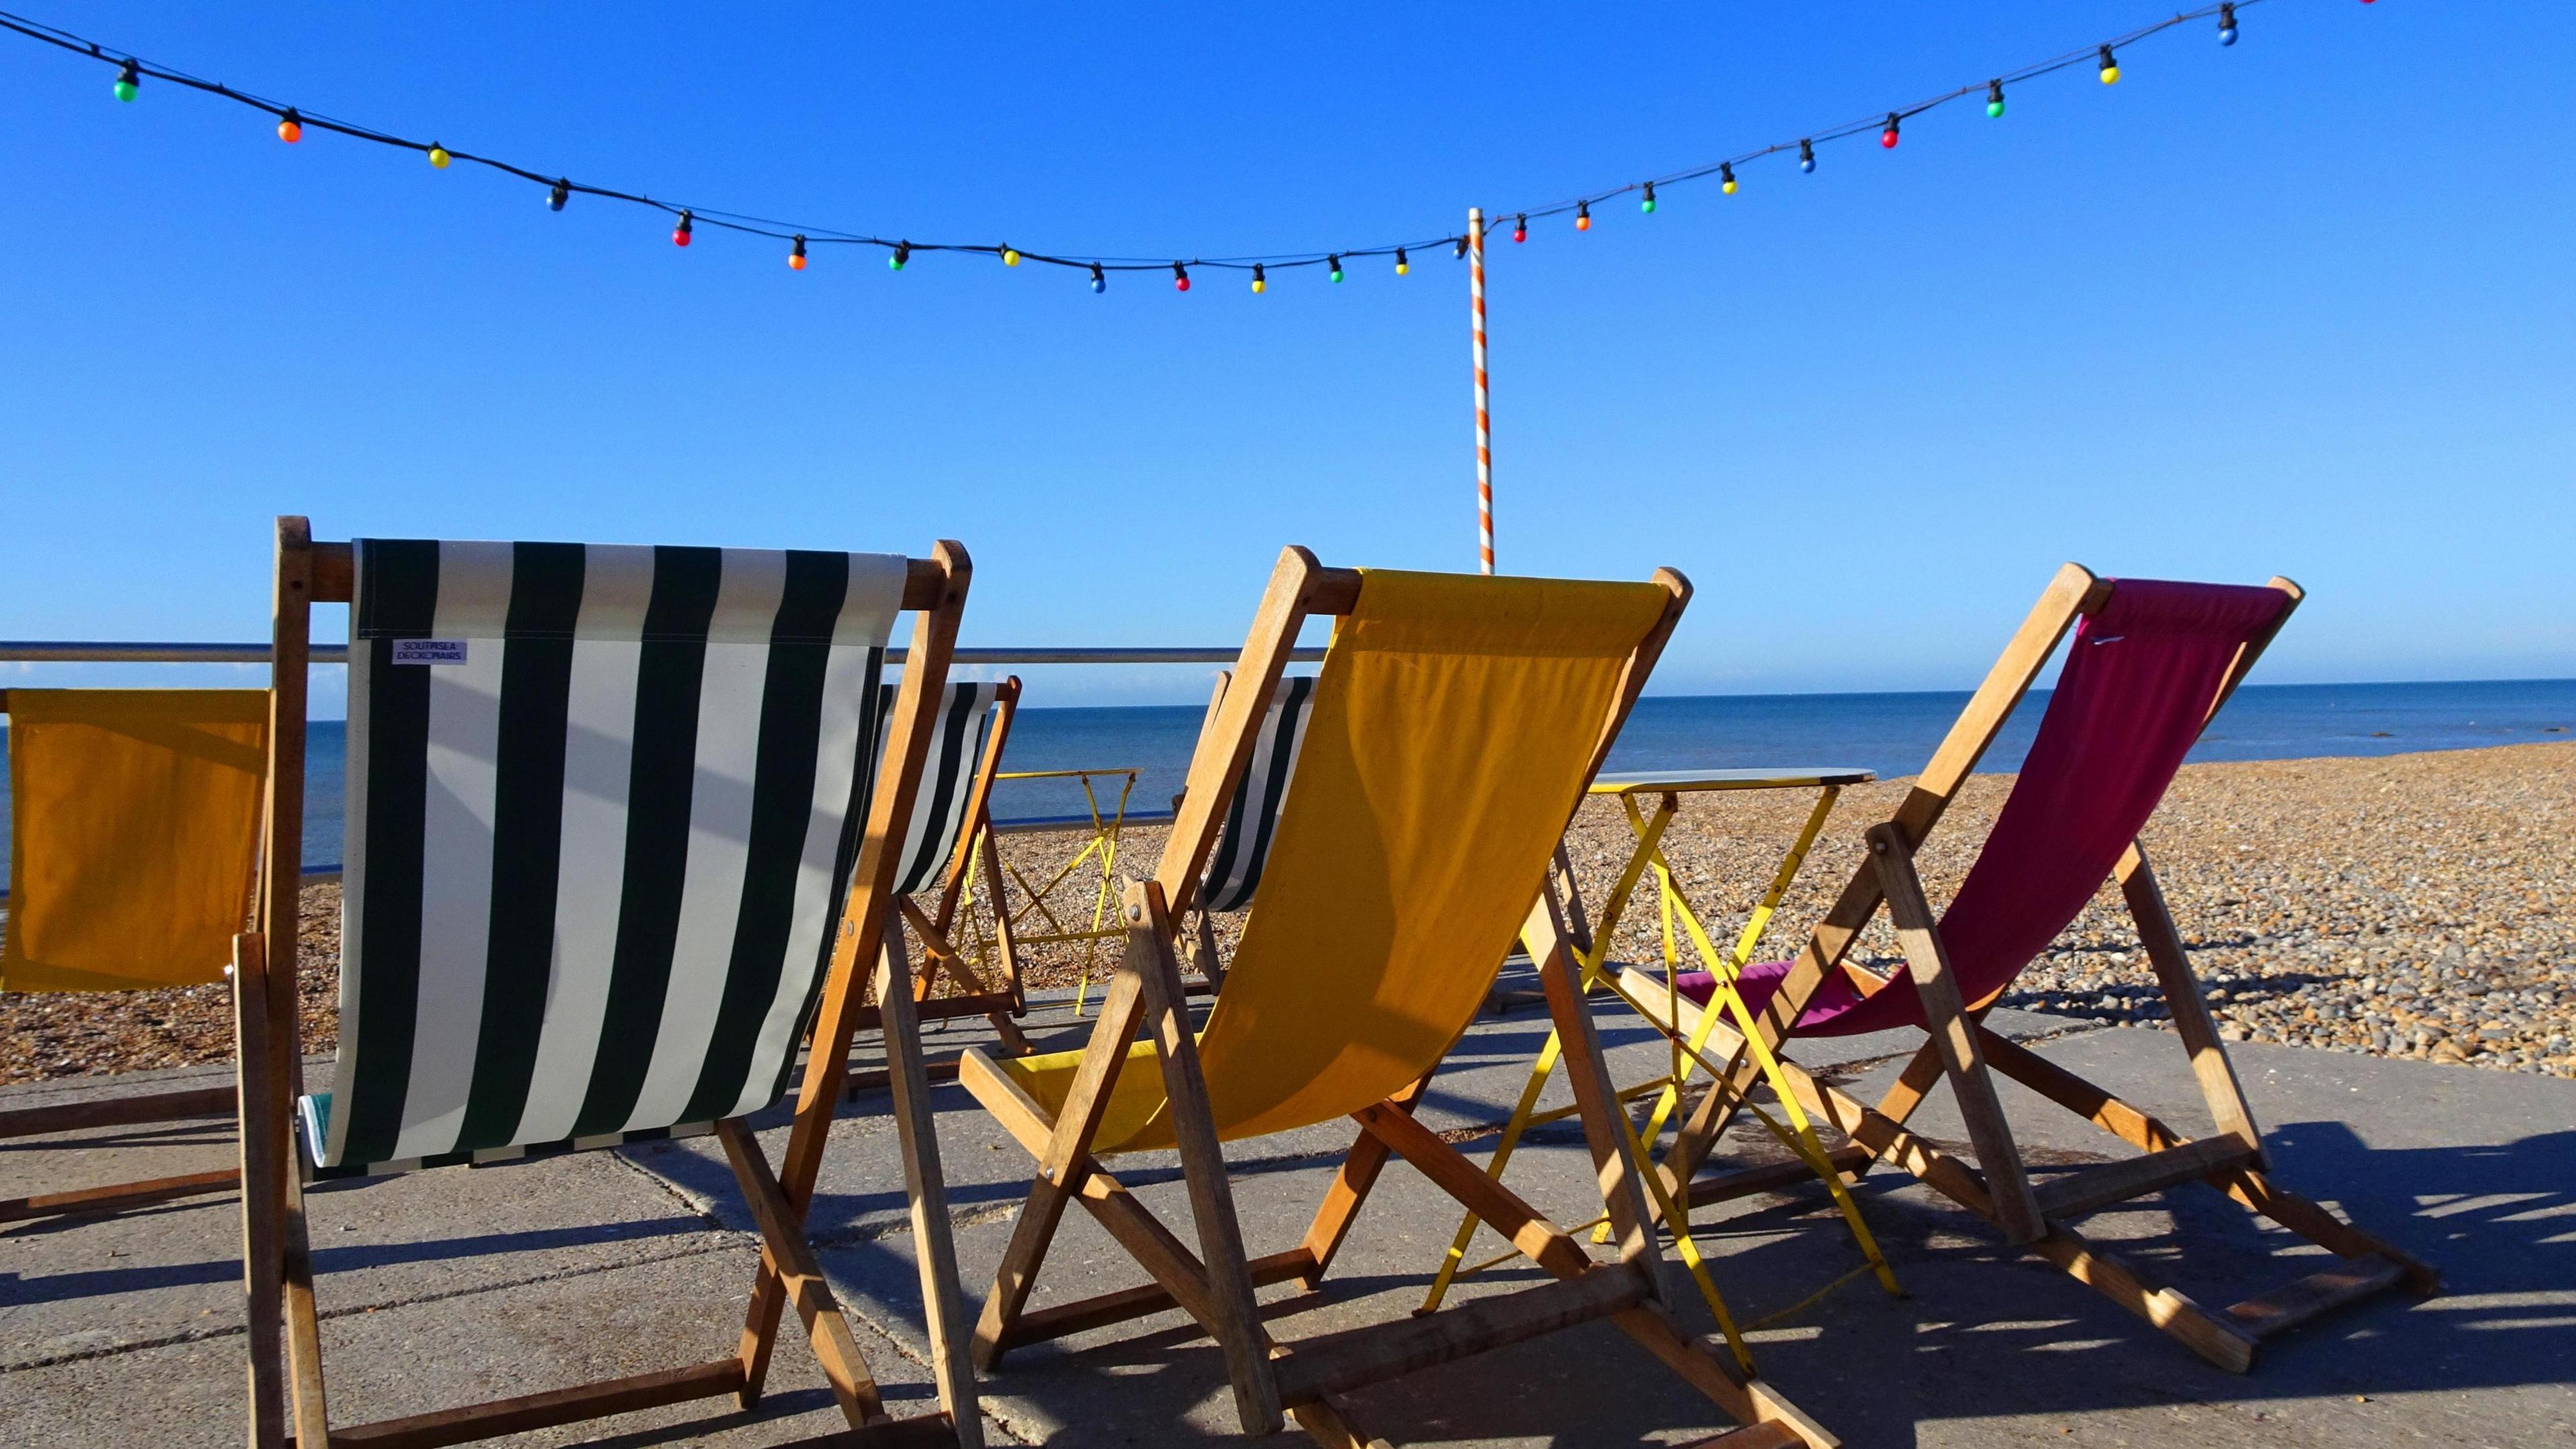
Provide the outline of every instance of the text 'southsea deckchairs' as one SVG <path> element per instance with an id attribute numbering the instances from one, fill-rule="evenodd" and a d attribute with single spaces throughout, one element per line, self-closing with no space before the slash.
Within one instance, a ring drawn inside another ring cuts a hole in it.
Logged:
<path id="1" fill-rule="evenodd" d="M 1867 832 L 1869 855 L 1797 959 L 1747 968 L 1735 983 L 1767 1041 L 1915 1027 L 1930 1037 L 1875 1110 L 1783 1062 L 1806 1108 L 1856 1141 L 1836 1159 L 1847 1167 L 1881 1159 L 1898 1165 L 2221 1366 L 2244 1371 L 2264 1338 L 2396 1283 L 2437 1292 L 2433 1270 L 2272 1181 L 2268 1156 L 2138 836 L 2195 741 L 2301 597 L 2284 578 L 2264 588 L 2102 579 L 2069 564 L 2051 584 L 1892 819 Z M 2120 885 L 2215 1123 L 2214 1136 L 2188 1140 L 2148 1114 L 1979 1024 L 1991 1005 L 2112 878 Z M 2089 1243 L 2067 1224 L 2080 1216 L 2199 1179 L 2343 1260 L 2278 1290 L 2212 1314 L 2171 1288 L 2150 1288 L 2127 1263 Z M 1948 910 L 1935 920 L 1912 861 L 1916 852 L 2071 624 L 2071 651 L 2014 787 Z M 2138 1147 L 2141 1155 L 2032 1183 L 1998 1103 L 1990 1067 Z M 1712 1030 L 1721 1080 L 1694 1112 L 1665 1163 L 1668 1187 L 1687 1181 L 1755 1079 L 1744 1038 L 1723 1022 Z M 1946 1076 L 1978 1159 L 1974 1169 L 1905 1130 L 1907 1117 Z M 1844 959 L 1883 900 L 1906 957 L 1906 968 L 1884 982 Z M 1780 1184 L 1781 1173 L 1762 1168 L 1695 1184 L 1699 1202 Z M 1652 1018 L 1664 1016 L 1664 983 L 1632 970 L 1622 992 Z M 1683 995 L 1706 1005 L 1720 984 L 1704 974 L 1682 976 Z"/>
<path id="2" fill-rule="evenodd" d="M 296 1443 L 447 1444 L 727 1393 L 748 1407 L 761 1395 L 782 1306 L 795 1305 L 857 1442 L 980 1442 L 907 963 L 882 947 L 894 877 L 969 580 L 964 551 L 943 542 L 928 561 L 843 553 L 370 540 L 319 546 L 293 517 L 280 520 L 266 879 L 255 932 L 236 944 L 253 1444 L 280 1444 L 289 1411 Z M 763 1257 L 737 1352 L 718 1361 L 331 1432 L 328 1425 L 305 1225 L 305 1181 L 530 1157 L 712 1130 L 722 1142 L 760 1229 Z M 874 965 L 943 1415 L 891 1421 L 802 1231 L 860 1003 L 863 962 Z M 294 953 L 310 604 L 353 598 L 339 1045 L 328 1087 L 305 1096 L 296 1034 Z M 812 1049 L 783 1166 L 775 1172 L 741 1119 L 778 1100 L 810 1020 Z M 919 610 L 884 759 L 875 771 L 880 664 L 896 613 Z"/>
<path id="3" fill-rule="evenodd" d="M 1195 962 L 1211 989 L 1221 986 L 1223 973 L 1210 916 L 1242 912 L 1250 906 L 1261 878 L 1311 710 L 1315 683 L 1313 676 L 1282 676 L 1259 726 L 1249 758 L 1222 818 L 1222 833 L 1207 866 L 1195 912 Z M 1212 726 L 1233 672 L 1220 670 L 1202 730 Z M 1173 797 L 1176 815 L 1184 796 Z"/>
<path id="4" fill-rule="evenodd" d="M 17 690 L 0 690 L 0 712 L 10 716 L 11 857 L 5 938 L 0 938 L 0 990 L 19 992 L 156 990 L 218 982 L 250 908 L 265 756 L 266 698 L 259 690 Z M 0 1112 L 0 1138 L 232 1115 L 235 1094 L 222 1086 Z M 226 1169 L 0 1201 L 0 1222 L 52 1215 L 114 1211 L 233 1187 L 238 1174 Z"/>
<path id="5" fill-rule="evenodd" d="M 1610 1086 L 1552 897 L 1541 893 L 1546 861 L 1687 600 L 1687 585 L 1672 573 L 1640 585 L 1328 570 L 1291 548 L 1272 578 L 1234 680 L 1196 750 L 1184 799 L 1156 877 L 1127 891 L 1128 947 L 1084 1051 L 996 1062 L 969 1051 L 960 1078 L 1040 1163 L 975 1336 L 987 1366 L 1016 1346 L 1180 1306 L 1221 1344 L 1245 1431 L 1271 1432 L 1287 1408 L 1320 1443 L 1365 1444 L 1337 1399 L 1342 1391 L 1591 1320 L 1609 1318 L 1748 1427 L 1747 1443 L 1833 1442 L 1783 1400 L 1674 1323 L 1640 1177 L 1623 1149 Z M 1605 1263 L 1413 1118 L 1411 1111 L 1452 1042 L 1469 1026 L 1514 938 L 1526 937 L 1541 964 L 1618 1247 Z M 1441 1313 L 1284 1344 L 1268 1337 L 1253 1297 L 1257 1285 L 1295 1280 L 1317 1287 L 1389 1154 L 1399 1155 L 1525 1248 L 1557 1280 Z M 1174 949 L 1175 923 L 1191 906 L 1300 625 L 1310 614 L 1339 615 L 1255 904 L 1203 1035 L 1192 1035 Z M 1364 1129 L 1299 1247 L 1247 1260 L 1220 1145 L 1349 1115 Z M 1152 1285 L 1031 1311 L 1039 1264 L 1070 1202 L 1089 1209 L 1152 1277 Z M 1200 1251 L 1195 1255 L 1103 1167 L 1111 1153 L 1176 1147 L 1182 1162 Z"/>
<path id="6" fill-rule="evenodd" d="M 1001 868 L 989 842 L 991 792 L 1022 690 L 1019 678 L 999 682 L 951 682 L 938 706 L 919 796 L 903 846 L 893 892 L 902 919 L 921 940 L 924 960 L 914 984 L 918 1015 L 925 1020 L 984 1014 L 1013 1052 L 1030 1048 L 1013 1018 L 1027 1010 Z M 997 988 L 982 981 L 952 938 L 976 876 L 980 874 L 994 926 L 993 947 L 1003 979 Z M 935 886 L 941 891 L 935 911 L 924 911 L 910 898 Z M 943 973 L 956 984 L 955 995 L 930 996 Z M 881 1072 L 852 1077 L 852 1089 L 881 1084 Z M 862 1028 L 877 1024 L 873 1007 L 859 1018 Z M 894 686 L 885 691 L 885 708 L 890 721 Z M 901 944 L 904 932 L 899 922 L 891 938 Z"/>

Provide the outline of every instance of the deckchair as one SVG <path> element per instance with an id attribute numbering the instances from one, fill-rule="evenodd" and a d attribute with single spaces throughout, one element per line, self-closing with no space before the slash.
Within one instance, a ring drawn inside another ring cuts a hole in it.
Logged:
<path id="1" fill-rule="evenodd" d="M 907 961 L 885 946 L 889 899 L 970 577 L 964 550 L 943 541 L 928 560 L 842 553 L 377 540 L 316 545 L 301 517 L 279 521 L 266 858 L 257 929 L 235 943 L 253 1446 L 326 1442 L 443 1445 L 731 1393 L 746 1410 L 761 1396 L 783 1305 L 797 1308 L 855 1443 L 981 1442 Z M 521 1159 L 711 1131 L 720 1139 L 758 1226 L 763 1252 L 738 1350 L 715 1361 L 333 1431 L 328 1422 L 303 1191 L 309 1181 Z M 892 1421 L 803 1231 L 860 1003 L 861 964 L 873 961 L 941 1410 Z M 353 599 L 339 1038 L 328 1087 L 305 1092 L 296 1021 L 297 881 L 311 605 Z M 811 1052 L 783 1165 L 774 1170 L 744 1120 L 780 1098 L 810 1020 Z M 918 610 L 886 756 L 871 778 L 881 662 L 895 614 Z"/>
<path id="2" fill-rule="evenodd" d="M 1352 1388 L 1588 1321 L 1609 1318 L 1752 1431 L 1744 1443 L 1834 1442 L 1766 1385 L 1674 1324 L 1639 1176 L 1624 1148 L 1599 1047 L 1543 873 L 1552 849 L 1687 601 L 1688 584 L 1669 571 L 1642 585 L 1327 570 L 1293 547 L 1275 570 L 1230 688 L 1195 752 L 1184 800 L 1155 877 L 1125 892 L 1126 950 L 1084 1050 L 998 1062 L 969 1050 L 960 1080 L 1040 1163 L 975 1334 L 977 1359 L 989 1368 L 1015 1347 L 1179 1306 L 1220 1343 L 1244 1431 L 1275 1431 L 1286 1409 L 1321 1444 L 1366 1444 L 1338 1396 Z M 1600 1189 L 1618 1232 L 1617 1257 L 1603 1263 L 1411 1115 L 1448 1048 L 1467 1029 L 1514 937 L 1529 940 L 1562 1031 Z M 1524 1246 L 1556 1281 L 1422 1317 L 1296 1342 L 1274 1342 L 1257 1315 L 1255 1287 L 1292 1280 L 1317 1287 L 1389 1155 L 1399 1155 Z M 1341 616 L 1317 682 L 1294 788 L 1285 801 L 1242 941 L 1202 1034 L 1191 1032 L 1174 948 L 1177 920 L 1192 905 L 1300 625 L 1315 614 Z M 1348 1114 L 1363 1128 L 1299 1246 L 1247 1259 L 1219 1144 L 1325 1123 Z M 1068 1203 L 1087 1208 L 1152 1278 L 1149 1285 L 1031 1311 L 1035 1277 Z M 1153 1217 L 1105 1167 L 1112 1154 L 1169 1147 L 1182 1159 L 1199 1253 Z"/>
<path id="3" fill-rule="evenodd" d="M 1911 1027 L 1929 1038 L 1874 1109 L 1781 1059 L 1786 1079 L 1807 1110 L 1853 1140 L 1834 1161 L 1856 1171 L 1875 1159 L 1897 1165 L 2224 1368 L 2246 1371 L 2263 1341 L 2338 1306 L 2402 1283 L 2423 1294 L 2439 1291 L 2433 1269 L 2272 1181 L 2271 1162 L 2138 835 L 2191 747 L 2302 597 L 2297 585 L 2277 577 L 2264 588 L 2099 578 L 2071 563 L 2056 576 L 1891 819 L 1867 831 L 1868 856 L 1796 959 L 1749 967 L 1731 982 L 1685 974 L 1680 993 L 1705 1011 L 1721 990 L 1739 993 L 1764 1043 Z M 2107 878 L 2120 886 L 2217 1130 L 2189 1139 L 2139 1108 L 1981 1025 L 2010 982 L 2083 910 Z M 2213 1313 L 2077 1233 L 2078 1217 L 2196 1180 L 2339 1257 L 2337 1265 Z M 2010 796 L 1949 908 L 1936 921 L 1913 862 L 1917 851 L 2071 625 L 2070 653 Z M 1784 1186 L 1799 1173 L 1771 1167 L 1690 1181 L 1756 1078 L 1746 1037 L 1722 1021 L 1709 1027 L 1716 1085 L 1697 1106 L 1663 1165 L 1667 1190 L 1703 1202 Z M 2141 1154 L 2034 1183 L 2000 1106 L 1989 1071 L 1999 1072 L 2126 1141 Z M 1973 1168 L 1905 1127 L 1911 1112 L 1946 1078 L 1977 1159 Z M 1883 980 L 1846 958 L 1883 900 L 1906 964 Z M 1621 982 L 1630 1004 L 1682 1034 L 1701 1024 L 1691 1006 L 1670 1022 L 1662 979 L 1631 971 Z"/>
<path id="4" fill-rule="evenodd" d="M 1211 991 L 1222 988 L 1223 970 L 1211 918 L 1215 914 L 1238 914 L 1249 908 L 1260 881 L 1310 713 L 1315 680 L 1312 676 L 1282 676 L 1257 730 L 1252 751 L 1223 816 L 1223 831 L 1210 859 L 1196 904 L 1192 959 Z M 1233 671 L 1219 671 L 1202 731 L 1213 725 Z M 1187 792 L 1172 798 L 1176 818 Z"/>
<path id="5" fill-rule="evenodd" d="M 155 990 L 220 982 L 232 939 L 247 921 L 255 866 L 267 704 L 256 690 L 0 689 L 0 713 L 10 716 L 11 848 L 6 933 L 0 940 L 0 990 L 19 992 Z M 229 1086 L 159 1092 L 0 1113 L 0 1138 L 231 1116 L 236 1106 Z M 113 1212 L 234 1188 L 239 1175 L 229 1168 L 0 1201 L 0 1222 L 68 1214 Z"/>
<path id="6" fill-rule="evenodd" d="M 984 1015 L 1014 1053 L 1031 1049 L 1013 1017 L 1026 1013 L 1026 1003 L 1002 875 L 989 841 L 991 790 L 1022 691 L 1016 675 L 999 682 L 951 682 L 939 706 L 923 774 L 923 787 L 903 847 L 892 895 L 902 918 L 892 926 L 899 947 L 906 922 L 922 944 L 923 964 L 914 981 L 917 1015 L 924 1020 Z M 979 874 L 994 921 L 993 951 L 1003 978 L 1000 987 L 987 986 L 952 939 L 961 908 Z M 940 894 L 935 911 L 924 911 L 912 898 L 937 884 Z M 864 1073 L 851 1078 L 851 1090 L 883 1085 L 883 1073 Z M 943 973 L 956 984 L 957 994 L 937 998 L 930 995 Z M 894 685 L 885 686 L 885 718 L 891 723 Z M 859 1018 L 861 1028 L 876 1026 L 875 1008 L 868 1008 Z"/>

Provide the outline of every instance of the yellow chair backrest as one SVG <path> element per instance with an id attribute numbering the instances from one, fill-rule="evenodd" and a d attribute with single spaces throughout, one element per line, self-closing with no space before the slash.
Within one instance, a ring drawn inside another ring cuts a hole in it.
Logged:
<path id="1" fill-rule="evenodd" d="M 19 991 L 146 989 L 220 981 L 234 935 L 247 925 L 264 779 L 268 694 L 260 690 L 12 690 L 8 691 L 11 793 L 10 892 L 5 942 L 0 942 L 0 989 Z"/>
<path id="2" fill-rule="evenodd" d="M 1254 906 L 1199 1048 L 1219 1136 L 1232 1141 L 1328 1121 L 1382 1100 L 1430 1070 L 1474 1017 L 1541 884 L 1548 860 L 1579 799 L 1631 654 L 1660 621 L 1672 595 L 1659 585 L 1365 571 L 1356 607 L 1339 621 L 1316 686 L 1311 720 Z M 1122 1072 L 1095 1146 L 1102 1153 L 1170 1146 L 1162 1083 L 1144 1043 L 1137 1066 Z M 1000 1062 L 1051 1112 L 1061 1107 L 1078 1053 Z"/>

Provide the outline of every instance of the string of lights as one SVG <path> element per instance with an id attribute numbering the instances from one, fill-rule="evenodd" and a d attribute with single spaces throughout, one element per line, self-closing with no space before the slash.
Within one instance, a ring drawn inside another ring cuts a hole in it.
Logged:
<path id="1" fill-rule="evenodd" d="M 439 140 L 419 141 L 268 98 L 161 65 L 39 21 L 0 10 L 0 28 L 115 69 L 112 93 L 121 103 L 137 101 L 145 81 L 165 83 L 226 99 L 273 116 L 280 141 L 298 145 L 311 130 L 420 154 L 441 172 L 463 161 L 543 187 L 547 209 L 558 213 L 576 196 L 655 209 L 673 220 L 672 243 L 686 249 L 702 227 L 789 243 L 787 265 L 802 273 L 813 248 L 835 246 L 879 249 L 892 270 L 901 273 L 918 253 L 992 256 L 1011 268 L 1029 262 L 1084 272 L 1093 292 L 1105 292 L 1110 272 L 1171 272 L 1177 291 L 1190 291 L 1192 268 L 1248 272 L 1253 293 L 1266 292 L 1271 271 L 1322 267 L 1333 284 L 1344 281 L 1353 258 L 1391 258 L 1395 276 L 1409 275 L 1412 252 L 1448 248 L 1457 259 L 1466 257 L 1469 238 L 1456 232 L 1398 243 L 1266 255 L 1161 259 L 1023 251 L 1007 243 L 923 242 L 673 202 L 637 192 L 582 182 L 494 157 L 445 147 Z M 1543 205 L 1482 209 L 1485 217 L 1511 219 L 1511 240 L 1526 243 L 1531 221 L 1571 213 L 1578 233 L 1592 230 L 1591 207 L 1636 193 L 1642 214 L 1657 212 L 1660 191 L 1714 177 L 1722 194 L 1733 196 L 1743 188 L 1737 170 L 1794 152 L 1802 173 L 1817 171 L 1817 147 L 1874 133 L 1885 150 L 1898 147 L 1906 120 L 1964 99 L 1982 98 L 1988 118 L 2004 117 L 2007 88 L 2089 64 L 2104 86 L 2121 80 L 2120 53 L 2141 41 L 2181 26 L 2214 20 L 2220 46 L 2237 43 L 2240 14 L 2266 0 L 2227 0 L 2177 14 L 2082 48 L 1963 85 L 1923 100 L 1700 165 Z"/>

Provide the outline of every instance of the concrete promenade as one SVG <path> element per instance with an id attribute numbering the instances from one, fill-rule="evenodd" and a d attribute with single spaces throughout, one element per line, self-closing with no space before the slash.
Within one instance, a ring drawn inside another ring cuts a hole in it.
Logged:
<path id="1" fill-rule="evenodd" d="M 2440 1266 L 2450 1291 L 2431 1301 L 2389 1295 L 2290 1335 L 2243 1377 L 2220 1372 L 1892 1171 L 1870 1177 L 1859 1197 L 1909 1296 L 1889 1299 L 1864 1276 L 1795 1308 L 1859 1261 L 1820 1193 L 1749 1200 L 1700 1217 L 1717 1274 L 1769 1380 L 1852 1445 L 2576 1444 L 2576 1082 L 2248 1043 L 2233 1048 L 2285 1180 Z M 721 1152 L 704 1141 L 330 1187 L 310 1200 L 333 1420 L 345 1424 L 716 1358 L 735 1342 L 756 1252 Z M 0 1444 L 229 1446 L 242 1442 L 244 1380 L 237 1202 L 227 1195 L 109 1218 L 62 1219 L 0 1227 Z M 1426 1372 L 1353 1397 L 1363 1425 L 1397 1444 L 1613 1446 L 1684 1443 L 1725 1426 L 1721 1416 L 1612 1329 L 1593 1327 Z M 1174 1315 L 1017 1354 L 984 1384 L 992 1441 L 1082 1446 L 1184 1444 L 1235 1437 L 1218 1354 Z M 930 1397 L 892 1127 L 863 1096 L 837 1129 L 811 1228 L 895 1412 L 917 1412 Z M 1448 1200 L 1399 1162 L 1383 1180 L 1322 1293 L 1265 1290 L 1285 1338 L 1409 1311 L 1457 1220 Z M 2310 1270 L 2215 1192 L 2192 1185 L 2086 1228 L 2204 1303 L 2224 1303 Z M 525 1443 L 769 1445 L 840 1425 L 808 1350 L 791 1335 L 756 1418 L 720 1400 L 524 1438 Z M 0 1197 L 219 1167 L 231 1159 L 228 1123 L 0 1142 Z M 954 1087 L 940 1089 L 940 1130 L 970 1304 L 985 1293 L 1027 1178 L 1029 1160 Z M 2191 1131 L 2205 1118 L 2171 1035 L 2002 1012 L 1997 1025 Z M 1237 1198 L 1254 1253 L 1293 1243 L 1354 1128 L 1327 1126 L 1240 1147 Z M 1539 1011 L 1481 1021 L 1439 1082 L 1424 1119 L 1459 1134 L 1501 1120 L 1546 1029 Z M 1587 1218 L 1588 1167 L 1572 1123 L 1542 1132 L 1511 1169 L 1513 1185 L 1564 1221 Z M 1038 1284 L 1038 1303 L 1142 1281 L 1103 1233 L 1074 1213 Z M 2006 1083 L 2006 1104 L 2035 1164 L 2072 1166 L 2125 1154 L 2110 1137 Z M 0 1089 L 0 1109 L 225 1077 L 198 1069 Z M 1857 1038 L 1806 1056 L 1868 1092 L 1893 1075 L 1896 1039 Z M 1120 1174 L 1186 1235 L 1186 1206 L 1172 1161 L 1122 1158 Z M 1664 1055 L 1647 1034 L 1603 1010 L 1621 1081 L 1652 1074 Z M 1965 1135 L 1939 1093 L 1916 1121 L 1936 1141 Z M 1073 1045 L 1081 1028 L 1052 1007 L 1030 1020 L 1053 1043 Z M 982 1038 L 981 1022 L 934 1034 L 934 1052 Z M 1528 1281 L 1516 1264 L 1475 1283 Z"/>

